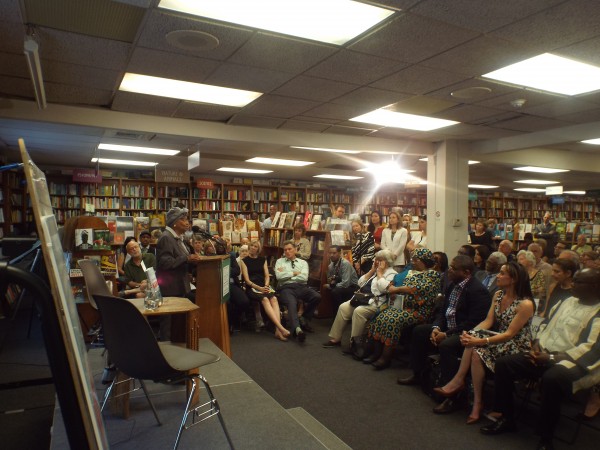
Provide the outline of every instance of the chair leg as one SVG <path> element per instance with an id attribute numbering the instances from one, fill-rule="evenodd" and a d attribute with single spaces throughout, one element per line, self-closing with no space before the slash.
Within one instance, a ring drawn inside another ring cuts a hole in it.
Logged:
<path id="1" fill-rule="evenodd" d="M 116 382 L 117 378 L 116 375 L 115 377 L 107 389 L 105 393 L 103 401 L 101 407 L 101 411 L 102 413 L 107 402 L 113 388 Z"/>
<path id="2" fill-rule="evenodd" d="M 216 410 L 216 414 L 219 420 L 227 440 L 230 447 L 233 450 L 234 446 L 230 436 L 227 429 L 219 407 L 218 402 L 214 396 L 211 389 L 209 384 L 205 378 L 201 375 L 198 375 L 198 377 L 202 382 L 206 389 L 209 396 L 211 402 L 213 403 Z"/>
<path id="3" fill-rule="evenodd" d="M 149 404 L 159 425 L 162 425 L 154 405 L 152 401 L 151 400 L 144 381 L 140 379 L 138 379 L 139 382 Z"/>
<path id="4" fill-rule="evenodd" d="M 195 377 L 192 377 L 191 381 L 192 383 L 192 387 L 186 404 L 186 408 L 176 438 L 174 445 L 173 450 L 177 450 L 180 440 L 182 432 L 185 426 L 186 421 L 190 411 L 190 407 L 195 391 L 197 387 L 197 383 Z"/>

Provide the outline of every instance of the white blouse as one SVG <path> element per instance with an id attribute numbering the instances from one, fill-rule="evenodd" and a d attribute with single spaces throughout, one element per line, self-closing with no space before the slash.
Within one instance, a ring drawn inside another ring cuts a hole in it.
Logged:
<path id="1" fill-rule="evenodd" d="M 408 232 L 405 228 L 401 227 L 395 232 L 392 239 L 392 231 L 389 226 L 382 231 L 381 245 L 381 249 L 386 249 L 390 251 L 394 259 L 394 266 L 401 265 L 401 266 L 405 265 L 404 251 L 407 241 Z"/>

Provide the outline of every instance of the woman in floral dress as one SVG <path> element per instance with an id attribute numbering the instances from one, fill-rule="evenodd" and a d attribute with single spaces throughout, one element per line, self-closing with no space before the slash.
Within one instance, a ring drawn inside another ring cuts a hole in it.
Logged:
<path id="1" fill-rule="evenodd" d="M 369 337 L 384 345 L 381 354 L 377 360 L 376 355 L 371 358 L 372 365 L 378 370 L 384 369 L 388 367 L 403 330 L 409 326 L 423 323 L 431 317 L 434 308 L 435 300 L 441 289 L 441 278 L 439 272 L 433 269 L 435 262 L 431 251 L 425 248 L 417 248 L 411 253 L 412 263 L 412 269 L 408 273 L 401 286 L 390 286 L 389 294 L 405 295 L 402 309 L 388 308 L 376 317 L 369 325 Z"/>
<path id="2" fill-rule="evenodd" d="M 467 419 L 467 424 L 472 424 L 478 422 L 483 406 L 482 396 L 486 368 L 493 372 L 495 367 L 495 361 L 502 356 L 530 351 L 532 338 L 530 326 L 530 322 L 535 310 L 528 274 L 524 267 L 514 262 L 510 262 L 502 266 L 497 278 L 497 285 L 499 289 L 496 293 L 486 319 L 469 332 L 464 332 L 460 339 L 462 344 L 465 348 L 458 372 L 446 385 L 433 391 L 445 397 L 452 397 L 461 390 L 465 388 L 465 379 L 470 369 L 473 386 L 474 396 L 473 408 Z"/>

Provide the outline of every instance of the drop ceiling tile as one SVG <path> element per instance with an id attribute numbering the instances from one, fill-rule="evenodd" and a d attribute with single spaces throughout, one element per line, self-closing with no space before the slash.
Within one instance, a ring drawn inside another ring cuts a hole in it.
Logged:
<path id="1" fill-rule="evenodd" d="M 577 123 L 587 123 L 591 122 L 600 121 L 600 108 L 596 109 L 583 112 L 580 112 L 562 115 L 557 117 L 557 119 L 570 122 Z"/>
<path id="2" fill-rule="evenodd" d="M 522 116 L 517 118 L 500 122 L 497 127 L 505 129 L 528 132 L 532 132 L 551 129 L 555 128 L 559 128 L 571 125 L 570 123 L 553 119 L 531 116 Z M 489 126 L 497 126 L 491 124 Z"/>
<path id="3" fill-rule="evenodd" d="M 327 123 L 313 122 L 297 120 L 288 120 L 278 128 L 283 129 L 287 129 L 303 131 L 317 132 L 321 132 L 332 126 L 332 123 Z"/>
<path id="4" fill-rule="evenodd" d="M 320 119 L 333 119 L 339 121 L 344 121 L 365 113 L 368 112 L 368 108 L 363 108 L 351 106 L 326 103 L 305 112 L 304 116 L 317 118 Z"/>
<path id="5" fill-rule="evenodd" d="M 481 106 L 490 107 L 508 111 L 521 112 L 526 108 L 535 107 L 559 100 L 564 97 L 551 94 L 522 89 L 517 89 L 509 93 L 480 101 L 475 104 Z M 526 102 L 523 108 L 515 107 L 510 103 L 523 98 Z"/>
<path id="6" fill-rule="evenodd" d="M 445 0 L 424 0 L 411 9 L 411 13 L 417 14 L 461 27 L 486 33 L 503 26 L 559 3 L 564 0 L 532 0 L 524 2 L 520 0 L 505 0 L 501 2 L 474 2 L 470 0 L 453 0 L 449 2 Z"/>
<path id="7" fill-rule="evenodd" d="M 235 64 L 226 62 L 220 66 L 207 78 L 205 82 L 210 84 L 265 93 L 269 93 L 293 77 L 293 75 L 289 73 Z"/>
<path id="8" fill-rule="evenodd" d="M 417 96 L 413 96 L 405 100 L 402 100 L 394 104 L 389 105 L 386 109 L 397 112 L 421 115 L 431 115 L 448 109 L 457 105 L 457 102 L 438 98 L 439 97 Z"/>
<path id="9" fill-rule="evenodd" d="M 173 116 L 179 118 L 213 121 L 220 121 L 224 122 L 230 119 L 231 116 L 239 112 L 239 108 L 234 107 L 210 104 L 203 104 L 184 101 L 179 106 Z"/>
<path id="10" fill-rule="evenodd" d="M 46 28 L 39 28 L 38 33 L 40 45 L 40 57 L 69 63 L 101 68 L 124 71 L 131 45 L 127 43 L 111 40 L 98 38 Z"/>
<path id="11" fill-rule="evenodd" d="M 575 98 L 569 97 L 571 98 L 560 98 L 542 105 L 526 107 L 527 105 L 522 109 L 524 113 L 544 117 L 555 118 L 569 114 L 583 112 L 597 109 L 598 105 L 593 103 L 591 103 Z"/>
<path id="12" fill-rule="evenodd" d="M 440 53 L 476 37 L 479 33 L 409 13 L 400 15 L 383 26 L 375 29 L 374 31 L 350 46 L 350 50 L 411 63 L 418 62 Z"/>
<path id="13" fill-rule="evenodd" d="M 181 101 L 177 99 L 126 92 L 117 91 L 114 97 L 111 109 L 117 111 L 163 116 L 170 117 L 174 114 Z"/>
<path id="14" fill-rule="evenodd" d="M 276 94 L 322 102 L 326 102 L 357 89 L 357 85 L 313 77 L 301 75 L 292 79 L 274 91 L 273 93 Z"/>
<path id="15" fill-rule="evenodd" d="M 0 92 L 1 94 L 33 100 L 34 98 L 34 93 L 33 89 L 32 84 L 29 78 L 14 77 L 8 76 L 0 76 Z"/>
<path id="16" fill-rule="evenodd" d="M 7 53 L 0 52 L 0 74 L 10 76 L 25 78 L 29 78 L 29 73 L 25 57 L 24 57 L 23 53 L 19 54 Z M 45 69 L 46 64 L 42 61 L 42 71 L 45 76 Z"/>
<path id="17" fill-rule="evenodd" d="M 182 16 L 157 9 L 150 12 L 149 17 L 142 31 L 138 42 L 138 46 L 160 50 L 167 52 L 184 54 L 217 60 L 226 60 L 255 33 L 252 31 L 196 18 Z M 166 40 L 166 36 L 170 31 L 187 30 L 204 32 L 214 36 L 219 40 L 219 46 L 213 49 L 192 51 L 183 49 L 170 45 Z"/>
<path id="18" fill-rule="evenodd" d="M 220 62 L 206 59 L 142 48 L 136 48 L 133 52 L 129 63 L 127 66 L 127 72 L 135 73 L 166 78 L 199 83 L 203 82 L 220 64 Z"/>
<path id="19" fill-rule="evenodd" d="M 331 103 L 361 107 L 372 109 L 377 109 L 410 97 L 410 95 L 379 89 L 368 87 L 362 87 L 335 99 Z"/>
<path id="20" fill-rule="evenodd" d="M 367 84 L 386 76 L 407 66 L 408 64 L 348 50 L 342 50 L 306 72 L 307 74 L 328 79 L 357 84 Z"/>
<path id="21" fill-rule="evenodd" d="M 462 103 L 477 103 L 519 90 L 518 88 L 477 78 L 472 78 L 465 81 L 439 89 L 429 93 L 427 97 L 439 97 L 444 99 Z M 482 91 L 482 95 L 477 95 L 472 98 L 459 98 L 452 95 L 453 92 L 460 91 L 475 87 L 480 87 L 490 89 L 489 94 Z"/>
<path id="22" fill-rule="evenodd" d="M 83 87 L 90 87 L 96 89 L 113 91 L 117 88 L 121 78 L 121 72 L 79 65 L 48 60 L 42 60 L 42 68 L 44 81 L 55 82 L 61 84 L 78 86 Z"/>
<path id="23" fill-rule="evenodd" d="M 364 136 L 373 133 L 377 129 L 370 128 L 366 128 L 343 126 L 335 125 L 322 132 L 325 133 L 336 134 L 349 135 L 353 135 Z"/>
<path id="24" fill-rule="evenodd" d="M 465 80 L 465 75 L 456 74 L 438 69 L 434 69 L 418 65 L 414 65 L 389 76 L 381 79 L 371 84 L 372 87 L 417 95 L 421 95 L 459 82 Z"/>
<path id="25" fill-rule="evenodd" d="M 22 23 L 10 22 L 6 22 L 2 21 L 2 26 L 0 26 L 0 51 L 3 52 L 23 55 L 23 48 L 25 33 L 25 28 Z M 2 5 L 7 2 L 1 2 Z"/>
<path id="26" fill-rule="evenodd" d="M 597 66 L 600 66 L 600 52 L 597 51 L 600 47 L 600 36 L 594 38 L 579 42 L 575 44 L 557 49 L 552 53 L 557 55 L 583 62 Z"/>
<path id="27" fill-rule="evenodd" d="M 474 122 L 478 123 L 482 122 L 486 118 L 496 116 L 503 113 L 503 111 L 476 105 L 460 105 L 435 114 L 435 117 L 451 120 L 462 122 L 470 123 Z"/>
<path id="28" fill-rule="evenodd" d="M 229 62 L 296 74 L 304 71 L 336 52 L 337 48 L 331 46 L 281 37 L 260 32 L 256 34 L 229 58 Z"/>
<path id="29" fill-rule="evenodd" d="M 65 85 L 54 83 L 46 82 L 44 83 L 47 101 L 49 103 L 71 104 L 103 106 L 109 106 L 112 98 L 112 91 L 108 90 L 92 89 L 88 87 L 82 87 L 70 85 Z"/>
<path id="30" fill-rule="evenodd" d="M 422 0 L 378 0 L 376 3 L 379 5 L 386 6 L 399 9 L 404 10 L 408 9 L 417 3 Z"/>
<path id="31" fill-rule="evenodd" d="M 490 33 L 493 36 L 517 43 L 534 49 L 539 53 L 552 51 L 554 49 L 570 45 L 599 35 L 598 26 L 600 22 L 600 6 L 596 0 L 570 0 L 545 10 Z"/>
<path id="32" fill-rule="evenodd" d="M 375 131 L 372 135 L 373 137 L 382 138 L 394 139 L 399 138 L 407 138 L 415 134 L 415 130 L 410 130 L 395 128 L 388 127 Z"/>
<path id="33" fill-rule="evenodd" d="M 236 114 L 229 120 L 228 124 L 232 125 L 249 126 L 261 128 L 268 128 L 273 129 L 277 128 L 285 122 L 284 119 L 268 117 L 255 116 L 247 115 Z"/>
<path id="34" fill-rule="evenodd" d="M 265 94 L 243 109 L 243 114 L 263 116 L 279 118 L 290 118 L 294 116 L 299 115 L 313 108 L 319 104 L 316 102 L 288 97 L 278 96 L 269 94 Z"/>
<path id="35" fill-rule="evenodd" d="M 536 55 L 536 50 L 526 49 L 509 41 L 487 36 L 482 36 L 429 59 L 422 63 L 425 66 L 471 76 L 479 76 L 492 71 Z"/>

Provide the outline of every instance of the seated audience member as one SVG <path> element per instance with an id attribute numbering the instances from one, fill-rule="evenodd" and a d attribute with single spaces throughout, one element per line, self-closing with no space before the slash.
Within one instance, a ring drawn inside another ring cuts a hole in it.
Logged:
<path id="1" fill-rule="evenodd" d="M 335 209 L 333 216 L 334 219 L 344 219 L 345 217 L 345 207 L 342 205 L 338 205 Z"/>
<path id="2" fill-rule="evenodd" d="M 120 249 L 119 253 L 117 257 L 117 268 L 119 277 L 124 277 L 124 264 L 132 258 L 127 251 L 127 244 L 131 241 L 137 242 L 134 236 L 130 236 L 125 239 L 123 246 Z"/>
<path id="3" fill-rule="evenodd" d="M 353 235 L 353 245 L 351 250 L 353 263 L 356 272 L 360 275 L 369 271 L 372 266 L 375 252 L 375 244 L 373 236 L 370 232 L 365 230 L 362 221 L 359 219 L 354 219 L 351 224 Z"/>
<path id="4" fill-rule="evenodd" d="M 352 322 L 351 341 L 351 349 L 357 345 L 362 344 L 362 339 L 367 321 L 373 317 L 383 307 L 387 307 L 389 299 L 387 290 L 397 272 L 392 268 L 393 260 L 391 253 L 387 250 L 381 250 L 376 253 L 370 270 L 357 280 L 362 292 L 368 290 L 372 295 L 367 304 L 354 307 L 349 300 L 341 304 L 338 310 L 333 324 L 330 330 L 329 335 L 330 339 L 322 345 L 326 348 L 340 346 L 343 332 L 348 322 Z"/>
<path id="5" fill-rule="evenodd" d="M 457 373 L 459 366 L 459 358 L 463 351 L 460 341 L 460 337 L 463 332 L 470 330 L 486 318 L 491 302 L 491 296 L 488 290 L 477 280 L 472 276 L 474 265 L 472 260 L 468 256 L 458 255 L 452 261 L 449 268 L 449 278 L 451 283 L 445 291 L 444 303 L 437 313 L 433 323 L 419 325 L 413 330 L 410 343 L 410 364 L 413 374 L 407 378 L 398 378 L 398 384 L 418 384 L 427 363 L 427 357 L 430 351 L 436 349 L 440 353 L 441 385 L 445 384 Z M 449 399 L 434 408 L 434 412 L 441 414 L 453 412 L 458 408 L 460 399 Z"/>
<path id="6" fill-rule="evenodd" d="M 410 232 L 410 237 L 409 241 L 406 246 L 406 247 L 410 253 L 416 248 L 427 248 L 427 215 L 419 216 L 419 230 Z"/>
<path id="7" fill-rule="evenodd" d="M 536 270 L 535 267 L 536 260 L 534 254 L 529 251 L 521 250 L 517 255 L 517 259 L 519 264 L 524 267 L 528 274 L 530 286 L 533 294 L 533 298 L 544 304 L 546 300 L 547 290 L 547 284 L 544 276 L 541 270 Z"/>
<path id="8" fill-rule="evenodd" d="M 540 304 L 540 309 L 537 314 L 545 318 L 548 313 L 555 305 L 572 296 L 573 280 L 574 275 L 578 271 L 578 267 L 575 262 L 570 259 L 562 258 L 557 258 L 552 265 L 552 276 L 554 283 L 550 286 L 549 291 L 547 296 L 547 300 L 544 304 Z"/>
<path id="9" fill-rule="evenodd" d="M 306 230 L 305 225 L 301 223 L 294 226 L 293 233 L 293 241 L 296 248 L 296 253 L 297 257 L 307 261 L 310 259 L 311 253 L 311 245 L 309 240 L 305 236 Z"/>
<path id="10" fill-rule="evenodd" d="M 402 271 L 406 263 L 404 254 L 404 250 L 407 242 L 408 233 L 406 229 L 401 226 L 400 217 L 399 213 L 392 211 L 389 215 L 389 226 L 383 230 L 381 241 L 381 249 L 390 251 L 394 260 L 394 269 L 398 272 Z"/>
<path id="11" fill-rule="evenodd" d="M 507 262 L 511 262 L 516 261 L 516 256 L 512 253 L 513 249 L 513 245 L 511 241 L 509 240 L 503 240 L 499 243 L 498 247 L 498 251 L 502 252 L 506 257 L 507 258 Z"/>
<path id="12" fill-rule="evenodd" d="M 323 286 L 326 289 L 330 290 L 333 306 L 333 310 L 337 312 L 338 307 L 343 303 L 351 298 L 354 292 L 358 287 L 358 278 L 355 270 L 349 261 L 342 257 L 341 247 L 334 245 L 329 247 L 329 253 L 330 263 L 328 267 L 327 279 L 328 283 Z"/>
<path id="13" fill-rule="evenodd" d="M 370 216 L 370 221 L 367 227 L 367 231 L 373 236 L 374 241 L 375 251 L 381 250 L 381 242 L 382 234 L 384 227 L 381 221 L 381 214 L 377 211 L 373 211 Z"/>
<path id="14" fill-rule="evenodd" d="M 236 253 L 232 249 L 230 241 L 227 241 L 227 251 L 230 257 L 230 277 L 229 281 L 230 297 L 227 303 L 228 313 L 230 324 L 233 328 L 237 324 L 241 324 L 243 318 L 250 309 L 250 301 L 244 290 L 242 289 L 240 280 L 241 270 L 240 266 L 237 261 Z M 213 245 L 211 247 L 215 253 L 216 255 L 216 250 Z"/>
<path id="15" fill-rule="evenodd" d="M 204 246 L 206 241 L 198 236 L 195 236 L 192 241 L 192 245 L 193 253 L 191 254 L 195 254 L 199 256 L 203 256 L 204 254 Z"/>
<path id="16" fill-rule="evenodd" d="M 571 250 L 577 252 L 580 256 L 584 253 L 590 251 L 592 251 L 592 247 L 587 243 L 587 236 L 582 233 L 577 236 L 577 240 L 576 244 L 571 247 Z"/>
<path id="17" fill-rule="evenodd" d="M 553 449 L 552 439 L 560 417 L 561 403 L 579 388 L 589 387 L 580 382 L 595 369 L 600 358 L 600 344 L 598 340 L 600 332 L 600 272 L 592 269 L 585 269 L 576 273 L 574 279 L 573 297 L 568 298 L 550 311 L 547 319 L 541 326 L 530 352 L 503 356 L 496 361 L 494 385 L 494 411 L 501 414 L 497 421 L 481 428 L 481 433 L 494 435 L 516 430 L 513 399 L 514 381 L 520 379 L 541 378 L 541 405 L 539 409 L 538 432 L 542 436 L 537 449 Z"/>
<path id="18" fill-rule="evenodd" d="M 278 295 L 282 303 L 286 306 L 288 313 L 289 326 L 299 343 L 305 342 L 306 336 L 303 329 L 308 330 L 307 320 L 310 320 L 314 311 L 321 300 L 320 294 L 307 286 L 308 275 L 308 265 L 306 261 L 296 257 L 296 248 L 292 240 L 284 241 L 283 249 L 284 256 L 276 261 L 275 268 L 275 274 L 278 281 Z M 300 317 L 298 314 L 298 302 L 304 302 L 304 313 Z"/>
<path id="19" fill-rule="evenodd" d="M 140 292 L 133 295 L 138 298 L 144 298 L 147 285 L 147 276 L 145 272 L 146 269 L 151 267 L 156 269 L 156 259 L 153 253 L 142 253 L 139 244 L 134 240 L 130 240 L 126 247 L 128 255 L 131 257 L 125 264 L 123 269 L 125 281 L 129 289 L 140 289 Z"/>
<path id="20" fill-rule="evenodd" d="M 518 250 L 532 250 L 528 247 L 534 242 L 533 239 L 533 234 L 528 232 L 529 233 L 525 233 L 523 242 L 519 245 Z M 537 254 L 536 257 L 537 259 Z"/>
<path id="21" fill-rule="evenodd" d="M 472 410 L 467 419 L 467 424 L 472 424 L 478 422 L 483 408 L 483 389 L 485 382 L 485 368 L 494 372 L 495 362 L 499 357 L 529 351 L 531 347 L 531 333 L 530 322 L 535 310 L 526 270 L 515 262 L 503 265 L 498 276 L 497 282 L 500 290 L 496 293 L 486 319 L 469 332 L 463 331 L 460 338 L 461 344 L 465 347 L 458 372 L 447 384 L 433 391 L 445 397 L 452 397 L 461 390 L 465 388 L 465 380 L 470 370 L 474 397 Z M 494 329 L 492 333 L 487 332 Z"/>
<path id="22" fill-rule="evenodd" d="M 548 263 L 543 260 L 543 247 L 537 242 L 536 242 L 529 245 L 526 249 L 530 251 L 534 254 L 536 261 L 534 268 L 541 271 L 543 274 L 546 282 L 546 286 L 549 287 L 552 279 L 552 265 Z"/>
<path id="23" fill-rule="evenodd" d="M 431 319 L 437 297 L 440 293 L 441 279 L 439 272 L 433 270 L 434 262 L 432 252 L 425 248 L 416 248 L 411 254 L 412 269 L 408 273 L 401 286 L 391 286 L 388 290 L 390 295 L 403 295 L 403 303 L 401 309 L 388 308 L 376 317 L 368 326 L 369 335 L 375 342 L 379 351 L 375 351 L 372 357 L 367 359 L 378 371 L 389 367 L 394 351 L 400 339 L 402 331 L 410 326 L 421 324 Z"/>
<path id="24" fill-rule="evenodd" d="M 477 271 L 473 276 L 482 283 L 484 287 L 486 287 L 492 296 L 498 289 L 496 279 L 501 267 L 506 263 L 506 256 L 502 253 L 497 251 L 491 254 L 486 261 L 485 270 Z"/>
<path id="25" fill-rule="evenodd" d="M 474 260 L 475 256 L 475 248 L 470 245 L 466 244 L 467 245 L 463 245 L 457 250 L 457 255 L 465 255 L 469 257 L 473 260 Z M 476 266 L 474 270 L 478 270 Z"/>
<path id="26" fill-rule="evenodd" d="M 567 247 L 566 243 L 562 241 L 558 241 L 554 247 L 553 254 L 555 259 L 556 258 L 560 257 L 560 254 L 567 249 Z"/>
<path id="27" fill-rule="evenodd" d="M 549 263 L 550 259 L 554 259 L 548 257 L 547 252 L 548 243 L 547 243 L 546 239 L 540 238 L 535 239 L 535 243 L 539 245 L 542 249 L 542 254 L 541 258 L 544 262 Z"/>
<path id="28" fill-rule="evenodd" d="M 599 262 L 599 254 L 594 251 L 589 251 L 582 254 L 580 260 L 581 268 L 596 268 L 600 269 L 598 262 Z"/>
<path id="29" fill-rule="evenodd" d="M 262 304 L 264 310 L 268 317 L 275 326 L 275 338 L 285 342 L 291 333 L 280 323 L 281 315 L 278 301 L 270 285 L 270 276 L 265 256 L 259 256 L 261 246 L 258 241 L 252 241 L 248 246 L 247 255 L 242 257 L 242 250 L 240 252 L 242 276 L 247 288 L 246 292 L 248 297 L 254 305 L 258 305 L 258 314 L 255 307 L 255 313 L 257 320 L 257 326 L 264 326 L 260 313 L 260 305 Z"/>
<path id="30" fill-rule="evenodd" d="M 471 245 L 476 246 L 486 246 L 491 252 L 495 247 L 493 240 L 493 234 L 487 228 L 485 221 L 482 219 L 478 219 L 475 224 L 475 230 L 470 233 Z"/>
<path id="31" fill-rule="evenodd" d="M 240 244 L 238 255 L 236 259 L 237 262 L 240 267 L 240 269 L 242 269 L 241 262 L 247 255 L 248 257 L 249 251 L 248 244 L 242 244 L 241 246 Z M 244 281 L 242 273 L 241 272 L 239 277 L 240 285 Z"/>
<path id="32" fill-rule="evenodd" d="M 435 262 L 434 269 L 440 273 L 441 279 L 441 293 L 445 292 L 446 289 L 449 284 L 448 269 L 449 266 L 447 254 L 437 251 L 439 252 L 433 252 L 433 257 Z"/>
<path id="33" fill-rule="evenodd" d="M 486 266 L 486 262 L 491 253 L 488 246 L 481 245 L 475 248 L 475 252 L 474 261 L 477 271 L 484 271 Z"/>
<path id="34" fill-rule="evenodd" d="M 149 231 L 142 231 L 139 235 L 140 248 L 142 253 L 151 253 L 155 255 L 156 257 L 156 249 L 151 247 L 150 245 L 151 239 L 152 241 L 151 235 Z"/>
<path id="35" fill-rule="evenodd" d="M 269 215 L 261 225 L 261 230 L 262 230 L 273 228 L 278 224 L 274 224 L 273 221 L 275 217 L 277 211 L 277 207 L 275 205 L 271 205 L 269 208 Z"/>

